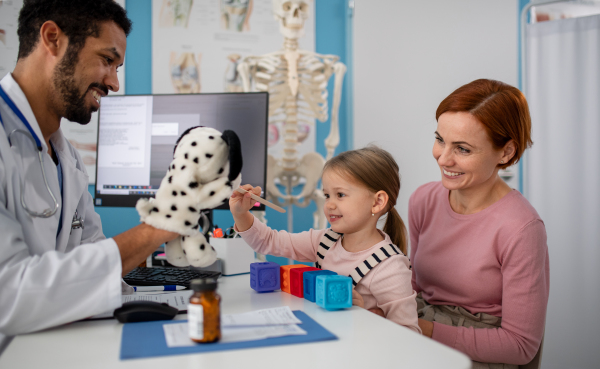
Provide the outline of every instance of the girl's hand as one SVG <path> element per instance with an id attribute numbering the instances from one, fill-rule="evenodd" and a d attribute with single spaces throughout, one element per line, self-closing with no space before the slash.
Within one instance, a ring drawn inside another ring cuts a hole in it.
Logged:
<path id="1" fill-rule="evenodd" d="M 235 222 L 238 231 L 242 232 L 250 228 L 253 222 L 253 218 L 249 211 L 255 202 L 251 197 L 250 193 L 243 194 L 234 189 L 234 190 L 229 200 L 229 206 Z M 251 192 L 258 196 L 261 194 L 261 187 L 254 187 L 249 184 L 242 186 L 242 188 L 249 192 Z"/>
<path id="2" fill-rule="evenodd" d="M 352 304 L 358 306 L 362 308 L 364 308 L 364 300 L 362 296 L 354 289 L 352 291 Z"/>

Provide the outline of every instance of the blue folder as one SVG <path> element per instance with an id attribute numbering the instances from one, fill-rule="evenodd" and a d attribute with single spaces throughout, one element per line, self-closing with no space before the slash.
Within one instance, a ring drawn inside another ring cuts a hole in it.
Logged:
<path id="1" fill-rule="evenodd" d="M 196 353 L 241 349 L 304 343 L 332 340 L 337 340 L 336 336 L 328 331 L 302 311 L 293 311 L 296 317 L 302 321 L 301 328 L 306 331 L 307 335 L 277 337 L 251 341 L 227 343 L 218 343 L 200 344 L 189 347 L 179 347 L 169 348 L 166 343 L 163 327 L 164 324 L 173 324 L 185 322 L 181 320 L 173 321 L 158 321 L 123 324 L 120 355 L 120 360 Z"/>

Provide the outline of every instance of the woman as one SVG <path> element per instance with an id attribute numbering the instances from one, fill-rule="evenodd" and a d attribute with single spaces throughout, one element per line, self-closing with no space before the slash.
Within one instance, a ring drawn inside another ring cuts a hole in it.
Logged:
<path id="1" fill-rule="evenodd" d="M 537 212 L 519 192 L 510 188 L 498 175 L 499 170 L 517 163 L 526 148 L 532 144 L 530 137 L 531 121 L 526 100 L 518 89 L 497 81 L 480 79 L 459 88 L 442 101 L 436 112 L 437 125 L 433 154 L 441 171 L 442 181 L 425 184 L 417 189 L 409 200 L 409 219 L 413 273 L 412 281 L 419 307 L 419 325 L 425 335 L 467 354 L 474 362 L 474 368 L 512 368 L 532 362 L 542 342 L 549 290 L 549 263 L 545 227 Z"/>

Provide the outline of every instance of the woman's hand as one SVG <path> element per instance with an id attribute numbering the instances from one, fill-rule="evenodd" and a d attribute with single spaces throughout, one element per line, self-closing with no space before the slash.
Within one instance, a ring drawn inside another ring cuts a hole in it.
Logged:
<path id="1" fill-rule="evenodd" d="M 241 232 L 248 230 L 252 226 L 253 218 L 249 211 L 255 202 L 251 197 L 250 193 L 241 194 L 235 188 L 229 200 L 229 206 L 235 222 L 238 231 Z M 261 191 L 261 187 L 253 187 L 252 185 L 246 184 L 242 188 L 249 192 L 251 192 L 260 197 Z"/>
<path id="2" fill-rule="evenodd" d="M 431 338 L 432 336 L 434 326 L 433 322 L 418 318 L 418 324 L 421 330 L 423 335 L 428 337 Z"/>

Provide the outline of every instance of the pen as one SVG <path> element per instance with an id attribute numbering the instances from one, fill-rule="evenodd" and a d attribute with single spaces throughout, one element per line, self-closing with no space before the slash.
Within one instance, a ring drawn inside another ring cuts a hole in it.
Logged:
<path id="1" fill-rule="evenodd" d="M 136 292 L 140 292 L 159 291 L 172 291 L 183 290 L 187 288 L 185 286 L 173 285 L 165 285 L 163 286 L 135 286 L 133 287 Z"/>

